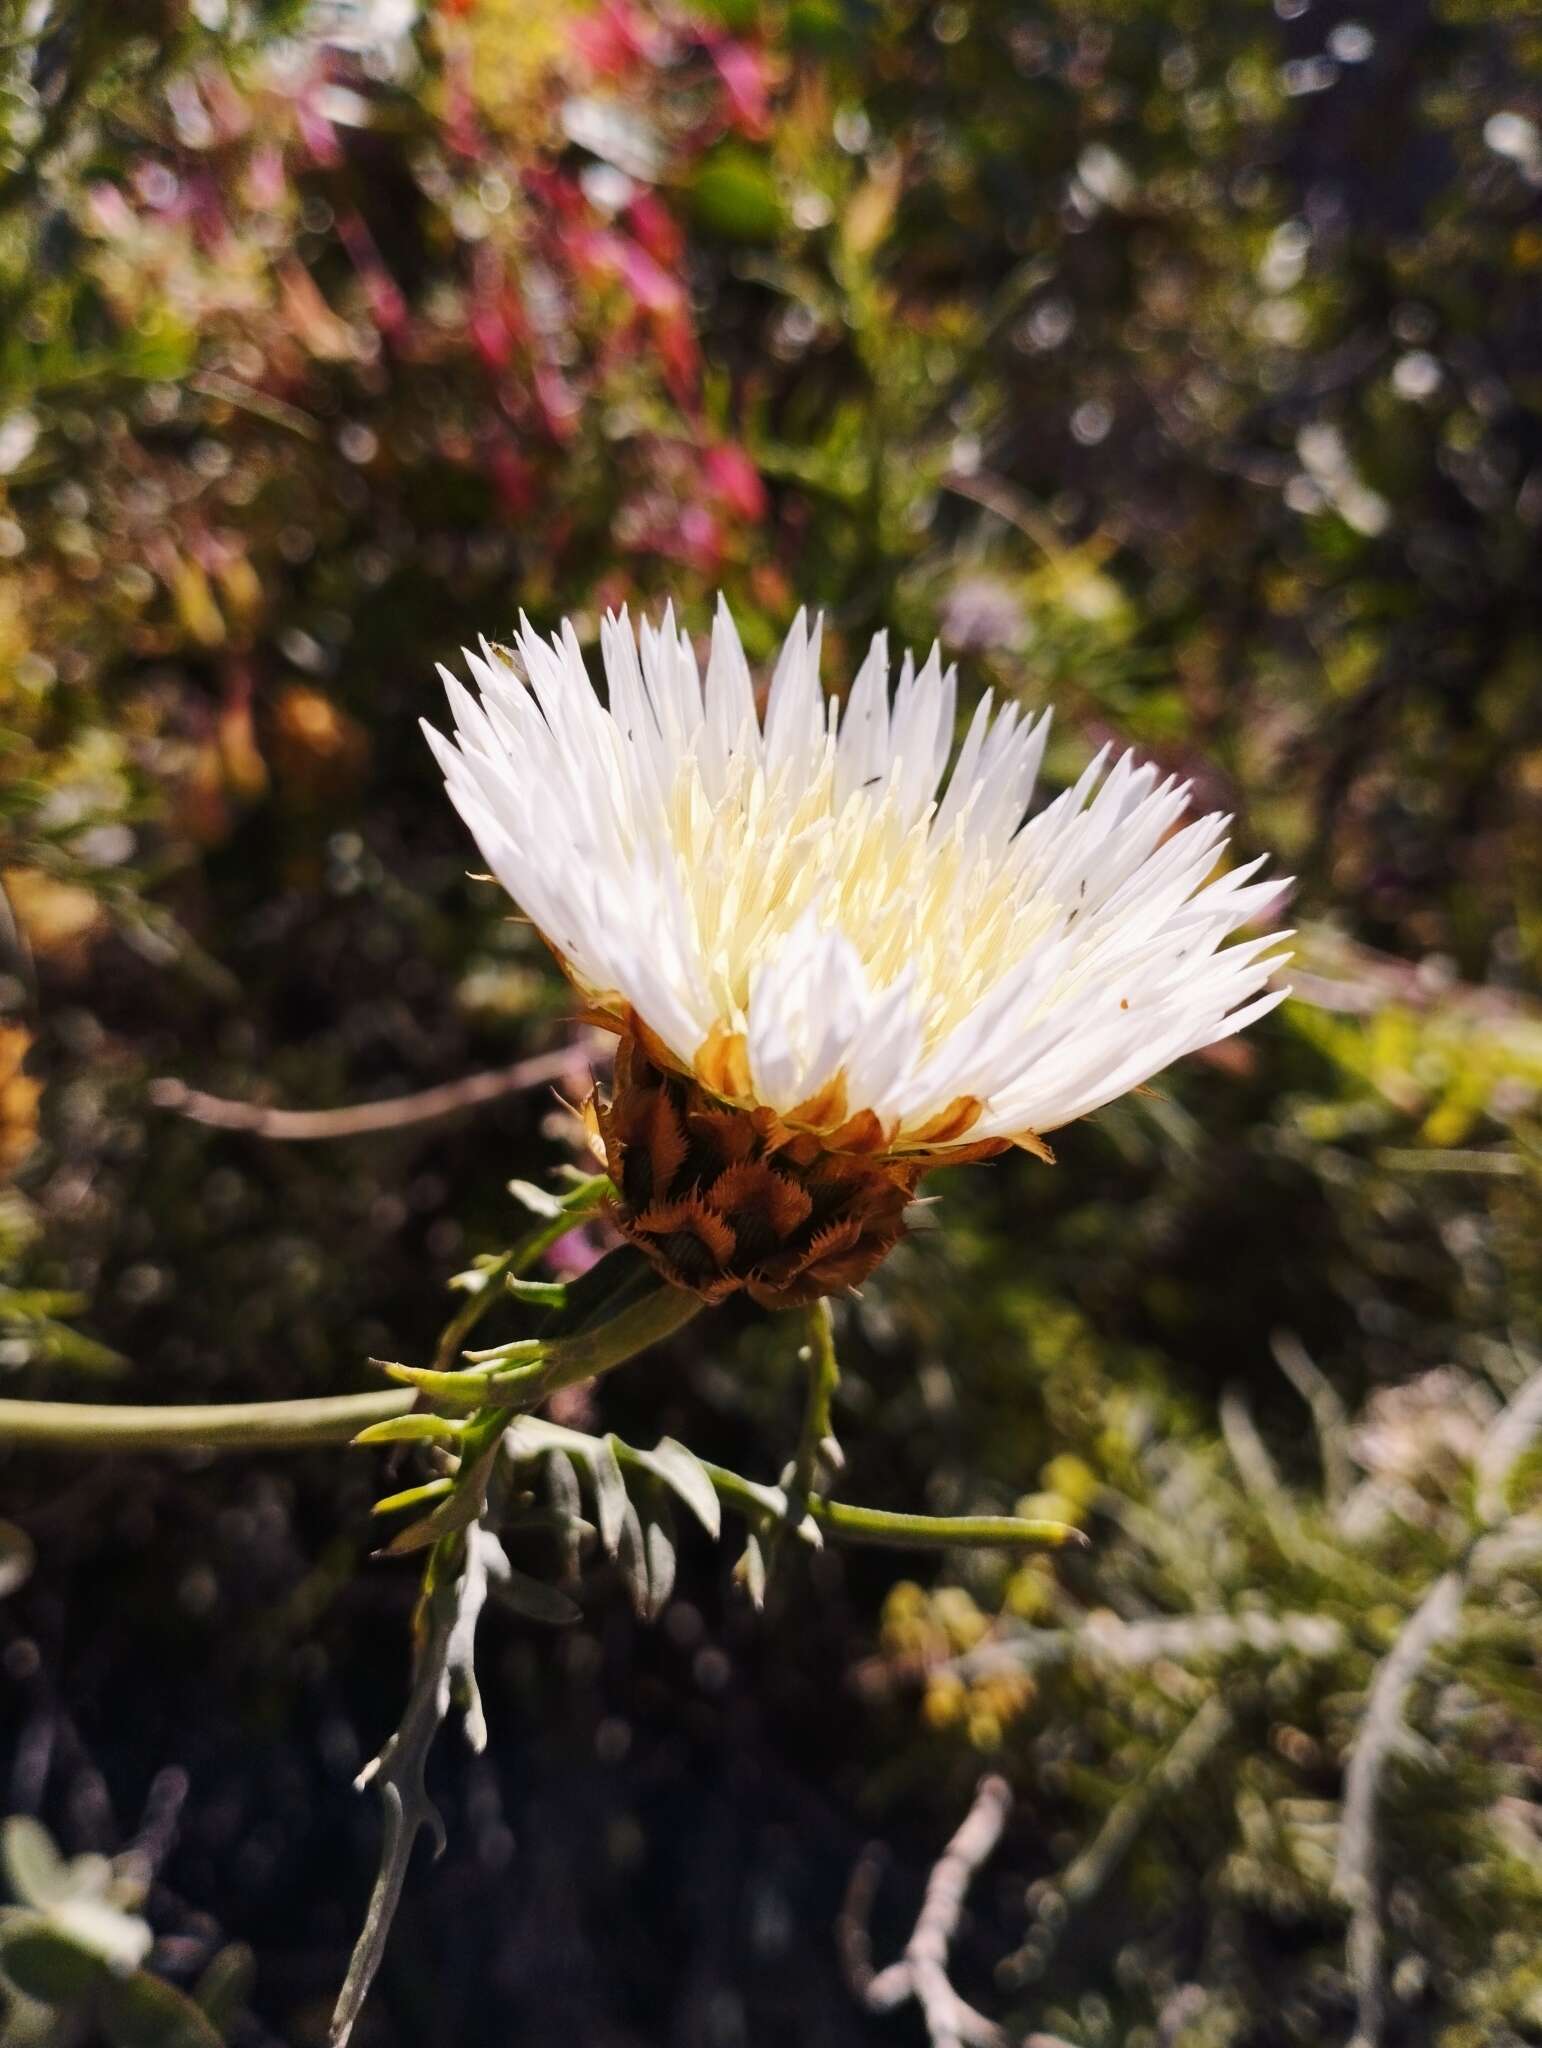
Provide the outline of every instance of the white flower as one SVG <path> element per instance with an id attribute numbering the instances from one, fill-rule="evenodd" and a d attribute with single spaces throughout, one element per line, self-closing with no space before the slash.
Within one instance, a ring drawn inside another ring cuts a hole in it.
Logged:
<path id="1" fill-rule="evenodd" d="M 652 1051 L 726 1101 L 768 1110 L 840 1151 L 946 1154 L 997 1139 L 1043 1151 L 1041 1135 L 1105 1105 L 1179 1058 L 1247 1026 L 1283 998 L 1269 987 L 1279 934 L 1223 944 L 1279 894 L 1282 884 L 1250 881 L 1261 862 L 1218 874 L 1227 820 L 1215 814 L 1184 824 L 1188 787 L 1106 749 L 1064 793 L 1028 817 L 1049 720 L 981 702 L 948 776 L 955 731 L 955 675 L 934 650 L 918 673 L 907 655 L 891 698 L 886 635 L 876 637 L 842 707 L 819 684 L 820 627 L 799 614 L 779 655 L 762 719 L 736 627 L 720 602 L 705 677 L 670 610 L 659 629 L 608 617 L 601 633 L 608 701 L 591 685 L 570 623 L 549 644 L 523 623 L 516 658 L 487 646 L 466 658 L 481 701 L 443 670 L 456 726 L 454 743 L 425 727 L 454 801 L 495 875 L 541 932 L 594 1013 L 642 1036 Z"/>

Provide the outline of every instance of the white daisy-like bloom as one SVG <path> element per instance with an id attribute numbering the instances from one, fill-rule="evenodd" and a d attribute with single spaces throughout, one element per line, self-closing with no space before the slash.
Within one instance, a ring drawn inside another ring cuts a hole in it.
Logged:
<path id="1" fill-rule="evenodd" d="M 695 1079 L 713 1100 L 766 1113 L 835 1151 L 926 1157 L 933 1163 L 1013 1142 L 1045 1154 L 1043 1136 L 1132 1090 L 1176 1060 L 1248 1026 L 1284 998 L 1271 983 L 1284 933 L 1235 939 L 1282 891 L 1253 879 L 1262 861 L 1222 870 L 1226 817 L 1186 818 L 1188 786 L 1105 749 L 1072 787 L 1029 815 L 1050 717 L 981 701 L 954 760 L 956 675 L 934 650 L 918 670 L 907 654 L 893 687 L 886 635 L 878 634 L 842 705 L 820 687 L 820 625 L 799 612 L 776 663 L 762 717 L 737 629 L 720 601 L 705 672 L 670 610 L 658 628 L 608 616 L 601 631 L 606 697 L 594 689 L 570 623 L 548 642 L 522 621 L 515 656 L 487 645 L 465 657 L 479 696 L 442 669 L 455 725 L 453 741 L 425 726 L 451 796 L 493 873 L 551 946 L 593 1016 L 640 1035 L 652 1057 Z"/>

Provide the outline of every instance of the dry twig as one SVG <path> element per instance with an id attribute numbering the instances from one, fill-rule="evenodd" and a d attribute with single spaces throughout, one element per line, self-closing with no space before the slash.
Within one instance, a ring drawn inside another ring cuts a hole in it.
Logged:
<path id="1" fill-rule="evenodd" d="M 148 1096 L 155 1105 L 211 1127 L 248 1132 L 269 1139 L 293 1142 L 329 1140 L 381 1133 L 441 1118 L 574 1073 L 610 1050 L 610 1041 L 597 1036 L 496 1069 L 485 1071 L 407 1095 L 326 1110 L 291 1110 L 232 1100 L 197 1090 L 172 1077 L 151 1081 Z"/>
<path id="2" fill-rule="evenodd" d="M 868 1923 L 880 1869 L 878 1852 L 868 1851 L 854 1870 L 839 1928 L 840 1948 L 854 1993 L 874 2012 L 891 2012 L 912 1998 L 920 2008 L 933 2048 L 1002 2048 L 1005 2038 L 1000 2028 L 960 1998 L 947 1975 L 948 1956 L 970 1882 L 997 1845 L 1011 1804 L 1011 1791 L 1004 1778 L 992 1775 L 981 1779 L 970 1811 L 931 1871 L 916 1924 L 901 1960 L 876 1973 L 872 1970 Z"/>

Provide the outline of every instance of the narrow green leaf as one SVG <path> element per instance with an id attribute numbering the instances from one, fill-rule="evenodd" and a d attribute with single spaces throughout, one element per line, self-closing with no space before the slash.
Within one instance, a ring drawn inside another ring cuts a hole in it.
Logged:
<path id="1" fill-rule="evenodd" d="M 527 1365 L 539 1362 L 549 1347 L 539 1339 L 524 1338 L 510 1341 L 490 1348 L 466 1351 L 462 1355 L 474 1365 L 501 1368 Z"/>
<path id="2" fill-rule="evenodd" d="M 418 1368 L 387 1361 L 372 1361 L 390 1378 L 435 1398 L 473 1406 L 481 1404 L 487 1392 L 490 1369 L 482 1371 L 441 1371 L 430 1368 Z"/>
<path id="3" fill-rule="evenodd" d="M 562 1309 L 566 1304 L 568 1292 L 566 1283 L 529 1280 L 510 1273 L 505 1283 L 509 1293 L 519 1300 L 535 1307 Z"/>
<path id="4" fill-rule="evenodd" d="M 442 1499 L 453 1493 L 455 1481 L 450 1477 L 444 1476 L 423 1484 L 412 1487 L 376 1501 L 372 1509 L 373 1514 L 380 1516 Z"/>
<path id="5" fill-rule="evenodd" d="M 491 1471 L 501 1449 L 501 1437 L 495 1437 L 470 1467 L 463 1465 L 452 1483 L 453 1489 L 428 1516 L 399 1533 L 385 1548 L 385 1556 L 405 1554 L 430 1545 L 441 1537 L 462 1530 L 480 1513 Z"/>
<path id="6" fill-rule="evenodd" d="M 394 1417 L 367 1427 L 351 1440 L 353 1446 L 357 1447 L 425 1440 L 453 1442 L 463 1434 L 464 1425 L 460 1422 L 430 1413 L 424 1412 Z"/>

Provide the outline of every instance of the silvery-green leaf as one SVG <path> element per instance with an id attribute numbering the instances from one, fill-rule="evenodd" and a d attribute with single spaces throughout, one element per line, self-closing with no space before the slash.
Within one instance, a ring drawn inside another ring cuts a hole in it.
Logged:
<path id="1" fill-rule="evenodd" d="M 557 1588 L 512 1568 L 499 1582 L 498 1595 L 517 1612 L 528 1619 L 550 1626 L 569 1626 L 580 1618 L 581 1611 L 575 1602 Z"/>
<path id="2" fill-rule="evenodd" d="M 477 1519 L 467 1526 L 457 1609 L 444 1652 L 445 1678 L 451 1693 L 461 1708 L 466 1741 L 474 1754 L 481 1754 L 486 1745 L 487 1731 L 475 1666 L 476 1632 L 491 1580 L 506 1585 L 514 1573 L 496 1537 Z"/>
<path id="3" fill-rule="evenodd" d="M 763 1608 L 767 1579 L 765 1555 L 759 1537 L 752 1532 L 747 1536 L 745 1549 L 735 1569 L 735 1577 L 742 1584 L 756 1610 Z"/>
<path id="4" fill-rule="evenodd" d="M 656 1619 L 666 1604 L 673 1589 L 676 1573 L 676 1545 L 667 1507 L 661 1503 L 658 1517 L 648 1524 L 644 1537 L 648 1583 L 648 1619 Z"/>
<path id="5" fill-rule="evenodd" d="M 554 1220 L 563 1212 L 560 1200 L 533 1183 L 519 1179 L 508 1182 L 508 1193 L 529 1212 L 542 1220 Z"/>
<path id="6" fill-rule="evenodd" d="M 616 1555 L 617 1563 L 626 1581 L 629 1595 L 635 1612 L 643 1619 L 652 1619 L 651 1594 L 647 1550 L 641 1522 L 634 1504 L 627 1498 Z"/>
<path id="7" fill-rule="evenodd" d="M 646 1457 L 647 1464 L 676 1494 L 698 1519 L 708 1534 L 715 1540 L 721 1533 L 721 1507 L 715 1490 L 700 1460 L 685 1445 L 665 1436 Z"/>
<path id="8" fill-rule="evenodd" d="M 566 1520 L 582 1519 L 582 1495 L 570 1458 L 564 1450 L 552 1449 L 545 1455 L 544 1466 L 548 1497 L 556 1514 Z"/>
<path id="9" fill-rule="evenodd" d="M 563 1560 L 562 1577 L 570 1579 L 577 1578 L 579 1564 L 579 1546 L 587 1525 L 582 1514 L 582 1497 L 576 1473 L 568 1455 L 560 1450 L 551 1450 L 544 1462 L 548 1498 L 559 1521 Z"/>
<path id="10" fill-rule="evenodd" d="M 603 1439 L 597 1440 L 588 1456 L 596 1497 L 596 1515 L 603 1549 L 608 1556 L 616 1556 L 625 1515 L 629 1506 L 625 1484 L 612 1439 L 609 1435 Z"/>

